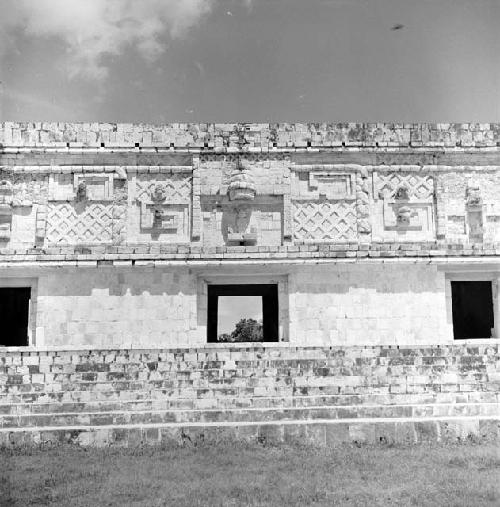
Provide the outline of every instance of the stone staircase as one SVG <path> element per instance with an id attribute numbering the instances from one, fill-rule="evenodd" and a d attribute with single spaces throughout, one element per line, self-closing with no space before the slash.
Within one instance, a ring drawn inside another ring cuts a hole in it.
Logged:
<path id="1" fill-rule="evenodd" d="M 194 444 L 204 441 L 249 440 L 278 443 L 293 442 L 334 445 L 344 442 L 371 443 L 415 443 L 421 441 L 477 439 L 500 440 L 500 348 L 497 342 L 486 345 L 455 344 L 443 347 L 315 347 L 209 346 L 199 349 L 55 351 L 0 351 L 0 446 L 38 445 L 57 442 L 70 442 L 86 445 Z"/>

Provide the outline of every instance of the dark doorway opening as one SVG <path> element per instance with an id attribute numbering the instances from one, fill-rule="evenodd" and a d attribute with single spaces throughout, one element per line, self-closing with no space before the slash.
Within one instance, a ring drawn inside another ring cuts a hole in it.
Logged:
<path id="1" fill-rule="evenodd" d="M 491 337 L 491 330 L 494 326 L 494 321 L 492 291 L 492 286 L 491 281 L 451 281 L 452 297 L 452 308 L 454 339 L 479 338 L 486 338 Z"/>
<path id="2" fill-rule="evenodd" d="M 29 344 L 28 337 L 29 303 L 32 289 L 24 287 L 20 288 L 18 287 L 6 288 L 4 287 L 0 289 L 0 346 L 26 346 Z"/>
<path id="3" fill-rule="evenodd" d="M 253 341 L 274 342 L 279 340 L 278 284 L 252 284 L 236 285 L 226 284 L 228 285 L 208 285 L 207 341 L 211 343 L 229 341 L 229 342 L 248 341 Z M 240 325 L 249 324 L 254 326 L 254 330 L 260 326 L 250 339 L 246 338 L 242 335 L 238 335 L 238 328 L 232 334 L 232 338 L 226 335 L 222 336 L 218 329 L 219 325 L 219 298 L 224 297 L 226 302 L 232 298 L 253 297 L 261 298 L 261 322 L 256 319 L 244 319 L 240 320 Z M 252 320 L 252 323 L 247 322 Z"/>

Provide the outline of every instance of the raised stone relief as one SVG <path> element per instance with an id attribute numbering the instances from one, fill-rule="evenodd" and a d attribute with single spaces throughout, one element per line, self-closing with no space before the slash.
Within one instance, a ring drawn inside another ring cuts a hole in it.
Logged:
<path id="1" fill-rule="evenodd" d="M 468 182 L 466 190 L 466 205 L 465 205 L 467 216 L 467 229 L 470 242 L 482 242 L 484 233 L 483 216 L 483 199 L 479 185 L 473 182 Z"/>
<path id="2" fill-rule="evenodd" d="M 141 202 L 141 229 L 151 229 L 158 231 L 177 233 L 179 228 L 184 221 L 182 216 L 186 210 L 180 208 L 173 204 L 167 202 L 167 197 L 168 193 L 167 186 L 163 183 L 157 183 L 152 189 L 149 200 L 143 199 Z"/>
<path id="3" fill-rule="evenodd" d="M 227 222 L 227 244 L 244 245 L 254 245 L 257 241 L 257 230 L 255 226 L 251 227 L 250 223 L 252 212 L 251 208 L 248 206 L 238 206 L 229 211 L 226 218 Z"/>
<path id="4" fill-rule="evenodd" d="M 295 241 L 314 242 L 328 241 L 330 242 L 355 240 L 357 236 L 356 223 L 356 204 L 354 201 L 350 202 L 331 202 L 326 201 L 295 201 L 293 204 L 294 228 L 294 237 Z"/>
<path id="5" fill-rule="evenodd" d="M 78 183 L 76 191 L 76 195 L 75 200 L 78 202 L 83 202 L 87 200 L 88 196 L 87 190 L 87 186 L 85 180 L 83 180 Z"/>
<path id="6" fill-rule="evenodd" d="M 225 222 L 226 236 L 228 244 L 245 245 L 254 245 L 257 241 L 257 231 L 255 226 L 251 227 L 250 224 L 252 216 L 252 207 L 246 203 L 255 200 L 256 194 L 256 189 L 250 168 L 247 163 L 240 162 L 239 166 L 231 174 L 229 183 L 227 193 L 231 206 L 225 210 L 225 216 L 223 222 Z"/>
<path id="7" fill-rule="evenodd" d="M 123 174 L 107 173 L 99 173 L 63 173 L 51 174 L 49 178 L 48 199 L 45 213 L 41 210 L 40 215 L 37 219 L 37 236 L 45 230 L 47 244 L 100 244 L 119 243 L 124 240 L 123 230 L 127 212 L 123 202 L 123 197 L 126 192 L 124 188 Z M 114 191 L 117 186 L 118 192 Z"/>
<path id="8" fill-rule="evenodd" d="M 156 240 L 164 242 L 184 242 L 189 241 L 189 209 L 191 198 L 191 178 L 189 172 L 177 173 L 151 174 L 137 176 L 135 190 L 136 201 L 139 205 L 139 220 L 137 233 L 134 226 L 130 231 L 132 238 L 139 240 Z"/>
<path id="9" fill-rule="evenodd" d="M 357 214 L 356 197 L 358 189 L 355 172 L 330 171 L 321 168 L 321 166 L 304 169 L 299 166 L 294 170 L 292 201 L 293 231 L 293 239 L 298 242 L 315 242 L 355 241 L 357 237 Z"/>
<path id="10" fill-rule="evenodd" d="M 356 200 L 357 222 L 357 231 L 361 240 L 365 240 L 371 234 L 372 230 L 370 219 L 370 187 L 368 174 L 368 170 L 364 167 L 357 173 L 356 186 Z"/>
<path id="11" fill-rule="evenodd" d="M 32 201 L 27 199 L 20 195 L 17 198 L 14 194 L 14 187 L 11 181 L 5 180 L 0 180 L 0 241 L 8 241 L 11 239 L 12 227 L 12 222 L 15 208 L 31 208 L 33 205 Z"/>
<path id="12" fill-rule="evenodd" d="M 355 175 L 347 173 L 331 173 L 323 171 L 309 171 L 309 187 L 310 191 L 317 192 L 319 198 L 329 199 L 333 200 L 340 199 L 350 199 L 354 198 L 355 182 Z"/>
<path id="13" fill-rule="evenodd" d="M 435 226 L 434 181 L 430 175 L 407 174 L 399 173 L 374 173 L 375 199 L 375 212 L 377 224 L 374 239 L 415 240 L 426 240 L 435 237 Z"/>
<path id="14" fill-rule="evenodd" d="M 239 168 L 235 169 L 231 174 L 227 193 L 230 201 L 240 202 L 241 201 L 254 201 L 256 194 L 256 188 L 254 180 L 252 176 L 250 168 L 247 162 L 242 161 L 239 165 Z"/>
<path id="15" fill-rule="evenodd" d="M 6 180 L 0 181 L 0 240 L 6 241 L 10 239 L 11 234 L 12 208 L 13 194 L 12 185 L 13 184 Z"/>
<path id="16" fill-rule="evenodd" d="M 216 171 L 205 169 L 204 186 L 211 194 L 201 196 L 203 243 L 207 246 L 215 246 L 225 244 L 231 246 L 281 245 L 285 237 L 284 216 L 285 199 L 283 193 L 283 189 L 277 185 L 266 185 L 264 179 L 268 177 L 262 163 L 258 168 L 248 158 L 242 159 L 238 157 L 224 162 L 222 177 L 218 181 L 218 187 L 214 193 L 212 183 L 217 175 L 221 176 L 220 167 Z M 276 169 L 269 181 L 278 181 Z M 265 194 L 258 192 L 258 188 L 265 190 Z"/>

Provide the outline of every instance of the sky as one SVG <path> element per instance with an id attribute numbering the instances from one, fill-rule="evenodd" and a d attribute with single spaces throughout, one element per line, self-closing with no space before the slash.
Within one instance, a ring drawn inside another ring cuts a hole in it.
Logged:
<path id="1" fill-rule="evenodd" d="M 247 319 L 252 318 L 257 321 L 262 321 L 263 317 L 263 311 L 262 306 L 263 302 L 261 296 L 218 296 L 218 334 L 226 333 L 230 334 L 235 328 L 236 323 L 243 319 Z"/>
<path id="2" fill-rule="evenodd" d="M 382 122 L 435 122 L 500 122 L 500 0 L 0 0 L 0 80 L 3 84 L 0 112 L 1 121 L 92 121 L 160 123 L 169 122 Z"/>

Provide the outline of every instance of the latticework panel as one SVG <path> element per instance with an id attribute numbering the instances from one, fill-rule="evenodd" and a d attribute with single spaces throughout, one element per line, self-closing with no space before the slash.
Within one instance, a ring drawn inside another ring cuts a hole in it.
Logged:
<path id="1" fill-rule="evenodd" d="M 355 240 L 357 236 L 356 227 L 356 207 L 355 202 L 300 201 L 293 204 L 294 239 L 297 241 L 340 241 Z"/>
<path id="2" fill-rule="evenodd" d="M 392 198 L 399 188 L 404 187 L 408 190 L 408 194 L 410 198 L 413 197 L 420 200 L 430 199 L 434 192 L 434 182 L 432 176 L 428 175 L 420 175 L 412 173 L 407 174 L 397 173 L 377 173 L 377 194 L 381 197 Z"/>
<path id="3" fill-rule="evenodd" d="M 46 236 L 48 243 L 53 244 L 100 243 L 110 243 L 113 239 L 113 205 L 98 203 L 93 203 L 85 206 L 79 209 L 70 203 L 51 203 L 48 205 L 47 228 Z"/>
<path id="4" fill-rule="evenodd" d="M 157 185 L 160 184 L 164 186 L 166 191 L 166 202 L 184 203 L 190 201 L 191 195 L 191 176 L 187 173 L 176 173 L 169 175 L 145 175 L 137 178 L 136 187 L 136 199 L 140 201 L 150 199 L 152 193 Z"/>

